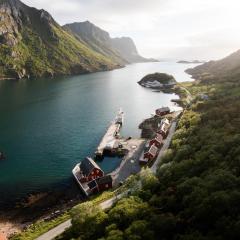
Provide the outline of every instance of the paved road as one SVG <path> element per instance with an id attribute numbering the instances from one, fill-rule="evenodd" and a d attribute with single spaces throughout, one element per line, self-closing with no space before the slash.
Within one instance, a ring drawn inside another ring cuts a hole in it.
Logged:
<path id="1" fill-rule="evenodd" d="M 164 145 L 162 147 L 156 160 L 151 168 L 152 172 L 155 173 L 156 173 L 158 166 L 163 156 L 166 152 L 166 151 L 169 147 L 173 136 L 175 132 L 177 124 L 177 120 L 176 120 L 174 121 L 173 121 L 171 126 L 169 130 L 169 133 L 166 139 L 165 140 Z M 179 115 L 181 112 L 181 111 L 177 114 Z"/>
<path id="2" fill-rule="evenodd" d="M 173 136 L 175 132 L 177 123 L 177 120 L 173 121 L 169 131 L 168 137 L 165 140 L 165 142 L 159 153 L 159 154 L 151 169 L 153 173 L 156 173 L 158 165 L 160 162 L 167 149 L 168 149 L 171 142 Z M 51 240 L 63 233 L 67 228 L 71 227 L 71 220 L 67 220 L 67 221 L 63 223 L 52 229 L 46 233 L 37 238 L 36 240 Z M 117 196 L 105 201 L 98 205 L 103 209 L 104 210 L 111 207 L 117 200 L 122 198 L 123 196 L 127 194 L 127 192 L 124 192 L 124 193 L 117 195 Z M 182 112 L 180 111 L 179 111 L 178 115 Z"/>
<path id="3" fill-rule="evenodd" d="M 71 223 L 71 219 L 70 219 L 66 221 L 52 229 L 44 234 L 37 238 L 35 239 L 38 240 L 51 240 L 60 235 L 61 234 L 72 225 Z M 104 210 L 111 207 L 117 200 L 123 197 L 123 196 L 127 194 L 127 192 L 125 192 L 123 193 L 118 195 L 99 204 L 100 208 L 101 208 Z"/>
<path id="4" fill-rule="evenodd" d="M 56 227 L 52 229 L 46 233 L 37 238 L 36 240 L 50 240 L 56 237 L 62 233 L 68 228 L 71 226 L 71 220 L 68 220 L 64 222 Z"/>

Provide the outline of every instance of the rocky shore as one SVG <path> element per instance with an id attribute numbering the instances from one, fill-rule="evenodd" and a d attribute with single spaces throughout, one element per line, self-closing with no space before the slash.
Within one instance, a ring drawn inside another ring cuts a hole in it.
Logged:
<path id="1" fill-rule="evenodd" d="M 82 194 L 74 180 L 72 179 L 66 187 L 60 188 L 53 191 L 44 192 L 32 194 L 16 203 L 17 204 L 12 203 L 6 206 L 0 206 L 0 233 L 5 233 L 8 237 L 13 234 L 19 232 L 23 230 L 33 223 L 41 219 L 47 219 L 49 220 L 58 216 L 71 208 L 85 199 L 84 195 Z"/>

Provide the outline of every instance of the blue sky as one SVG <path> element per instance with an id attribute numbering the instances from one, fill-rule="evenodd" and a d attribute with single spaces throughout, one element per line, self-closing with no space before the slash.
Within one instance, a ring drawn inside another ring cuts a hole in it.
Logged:
<path id="1" fill-rule="evenodd" d="M 133 38 L 141 54 L 147 57 L 187 59 L 216 59 L 221 58 L 240 48 L 240 13 L 239 15 L 240 4 L 240 0 L 23 0 L 27 5 L 47 10 L 61 24 L 88 20 L 107 31 L 113 36 L 129 36 Z"/>

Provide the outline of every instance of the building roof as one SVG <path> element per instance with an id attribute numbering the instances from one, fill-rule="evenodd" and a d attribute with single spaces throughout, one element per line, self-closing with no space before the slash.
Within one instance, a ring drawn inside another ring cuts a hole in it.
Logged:
<path id="1" fill-rule="evenodd" d="M 80 167 L 80 168 L 83 174 L 87 176 L 95 169 L 93 168 L 96 168 L 102 171 L 100 167 L 98 165 L 92 158 L 88 157 L 87 157 L 81 162 Z"/>
<path id="2" fill-rule="evenodd" d="M 165 124 L 170 125 L 170 121 L 166 118 L 164 118 L 163 120 L 162 118 L 161 124 Z"/>
<path id="3" fill-rule="evenodd" d="M 170 108 L 168 107 L 163 107 L 158 109 L 155 111 L 162 112 L 170 111 Z"/>
<path id="4" fill-rule="evenodd" d="M 157 134 L 155 138 L 155 140 L 159 142 L 160 143 L 162 143 L 163 138 L 161 134 Z"/>
<path id="5" fill-rule="evenodd" d="M 149 149 L 148 151 L 151 155 L 156 156 L 157 152 L 158 152 L 158 148 L 154 145 L 152 145 Z"/>
<path id="6" fill-rule="evenodd" d="M 96 179 L 96 181 L 98 185 L 101 184 L 107 184 L 112 183 L 112 176 L 110 175 L 106 175 L 100 178 Z"/>
<path id="7" fill-rule="evenodd" d="M 95 180 L 92 181 L 88 183 L 88 187 L 91 189 L 95 188 L 97 185 Z"/>

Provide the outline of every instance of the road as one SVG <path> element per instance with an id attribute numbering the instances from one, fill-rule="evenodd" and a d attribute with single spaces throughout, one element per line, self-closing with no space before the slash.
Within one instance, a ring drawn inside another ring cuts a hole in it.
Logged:
<path id="1" fill-rule="evenodd" d="M 182 111 L 180 111 L 173 122 L 172 123 L 172 124 L 169 130 L 169 133 L 166 139 L 165 140 L 164 145 L 162 147 L 156 160 L 152 166 L 151 169 L 153 173 L 156 173 L 158 166 L 163 156 L 166 152 L 167 149 L 169 148 L 171 141 L 176 129 L 178 119 L 177 121 L 177 119 L 181 112 Z"/>
<path id="2" fill-rule="evenodd" d="M 181 111 L 179 111 L 175 119 L 172 123 L 171 127 L 170 127 L 168 136 L 165 140 L 163 147 L 162 147 L 156 160 L 151 168 L 152 172 L 156 174 L 157 168 L 162 158 L 166 151 L 169 147 L 173 136 L 175 132 L 177 124 L 177 120 L 179 114 L 180 116 Z M 37 238 L 36 240 L 51 240 L 63 233 L 67 228 L 71 227 L 71 219 L 70 219 L 57 226 L 46 233 Z M 102 208 L 104 210 L 111 207 L 118 199 L 120 199 L 128 193 L 126 192 L 123 193 L 118 195 L 99 204 L 100 208 Z"/>
<path id="3" fill-rule="evenodd" d="M 60 235 L 61 234 L 72 225 L 71 223 L 71 219 L 68 220 L 59 225 L 47 232 L 40 236 L 41 237 L 36 238 L 36 240 L 51 240 Z M 99 204 L 99 207 L 104 210 L 111 207 L 118 199 L 120 199 L 128 193 L 126 192 L 125 192 L 103 202 Z"/>
<path id="4" fill-rule="evenodd" d="M 53 239 L 62 233 L 67 229 L 70 227 L 71 227 L 71 220 L 72 219 L 68 220 L 59 225 L 42 235 L 35 240 L 48 240 Z"/>

